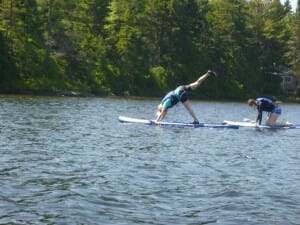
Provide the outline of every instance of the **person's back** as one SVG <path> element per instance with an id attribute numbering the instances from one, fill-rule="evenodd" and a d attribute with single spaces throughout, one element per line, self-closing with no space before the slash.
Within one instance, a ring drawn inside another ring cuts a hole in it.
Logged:
<path id="1" fill-rule="evenodd" d="M 259 111 L 273 112 L 272 111 L 274 110 L 275 106 L 276 105 L 274 105 L 272 100 L 268 98 L 257 98 L 256 100 L 258 105 L 257 107 Z"/>

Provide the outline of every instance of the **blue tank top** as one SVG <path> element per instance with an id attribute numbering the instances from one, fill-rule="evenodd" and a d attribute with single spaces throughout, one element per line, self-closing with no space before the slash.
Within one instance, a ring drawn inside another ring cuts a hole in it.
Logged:
<path id="1" fill-rule="evenodd" d="M 174 106 L 175 105 L 179 102 L 179 98 L 176 94 L 175 91 L 170 91 L 162 100 L 161 102 L 163 110 L 166 110 Z"/>

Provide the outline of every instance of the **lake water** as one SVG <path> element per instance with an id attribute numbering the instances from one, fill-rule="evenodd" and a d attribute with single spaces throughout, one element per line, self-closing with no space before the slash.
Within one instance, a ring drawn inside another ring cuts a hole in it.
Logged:
<path id="1" fill-rule="evenodd" d="M 300 130 L 256 131 L 252 129 L 242 129 L 178 128 L 172 127 L 164 128 L 142 125 L 120 124 L 116 118 L 120 115 L 152 119 L 159 99 L 143 100 L 93 98 L 81 98 L 13 96 L 0 96 L 0 153 L 0 224 L 97 224 L 114 225 L 151 224 L 155 225 L 170 224 L 194 225 L 207 224 L 251 224 L 255 225 L 262 224 L 300 224 Z M 256 119 L 256 112 L 245 103 L 192 101 L 191 103 L 200 121 L 211 122 L 221 122 L 226 119 L 241 121 L 245 118 Z M 282 104 L 283 114 L 281 118 L 300 124 L 300 104 Z M 189 122 L 193 120 L 182 107 L 171 109 L 165 121 L 180 121 Z"/>

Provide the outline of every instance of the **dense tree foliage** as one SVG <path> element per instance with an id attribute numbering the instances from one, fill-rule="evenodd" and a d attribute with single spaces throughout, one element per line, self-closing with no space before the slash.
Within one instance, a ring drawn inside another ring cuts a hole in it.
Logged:
<path id="1" fill-rule="evenodd" d="M 0 0 L 0 92 L 5 93 L 31 92 L 36 93 L 54 93 L 64 90 L 71 90 L 97 94 L 104 94 L 158 96 L 180 84 L 191 82 L 208 69 L 216 70 L 222 76 L 208 80 L 196 94 L 200 97 L 213 98 L 241 99 L 264 94 L 274 96 L 280 94 L 280 79 L 272 74 L 282 68 L 291 68 L 299 73 L 299 12 L 293 12 L 288 1 L 283 5 L 277 0 L 134 0 Z"/>
<path id="2" fill-rule="evenodd" d="M 294 28 L 295 34 L 296 35 L 292 36 L 292 40 L 294 40 L 293 44 L 291 45 L 292 49 L 290 52 L 292 52 L 291 62 L 292 60 L 294 67 L 294 68 L 297 74 L 300 74 L 300 0 L 298 0 L 297 4 L 296 21 L 296 28 Z M 298 96 L 300 96 L 300 90 L 298 90 Z"/>

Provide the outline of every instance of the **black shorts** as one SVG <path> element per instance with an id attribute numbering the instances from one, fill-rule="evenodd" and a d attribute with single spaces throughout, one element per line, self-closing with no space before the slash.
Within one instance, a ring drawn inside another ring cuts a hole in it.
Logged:
<path id="1" fill-rule="evenodd" d="M 188 85 L 183 85 L 185 86 L 180 86 L 176 88 L 175 92 L 179 98 L 182 103 L 183 103 L 188 100 L 188 92 L 192 90 L 190 86 Z"/>

